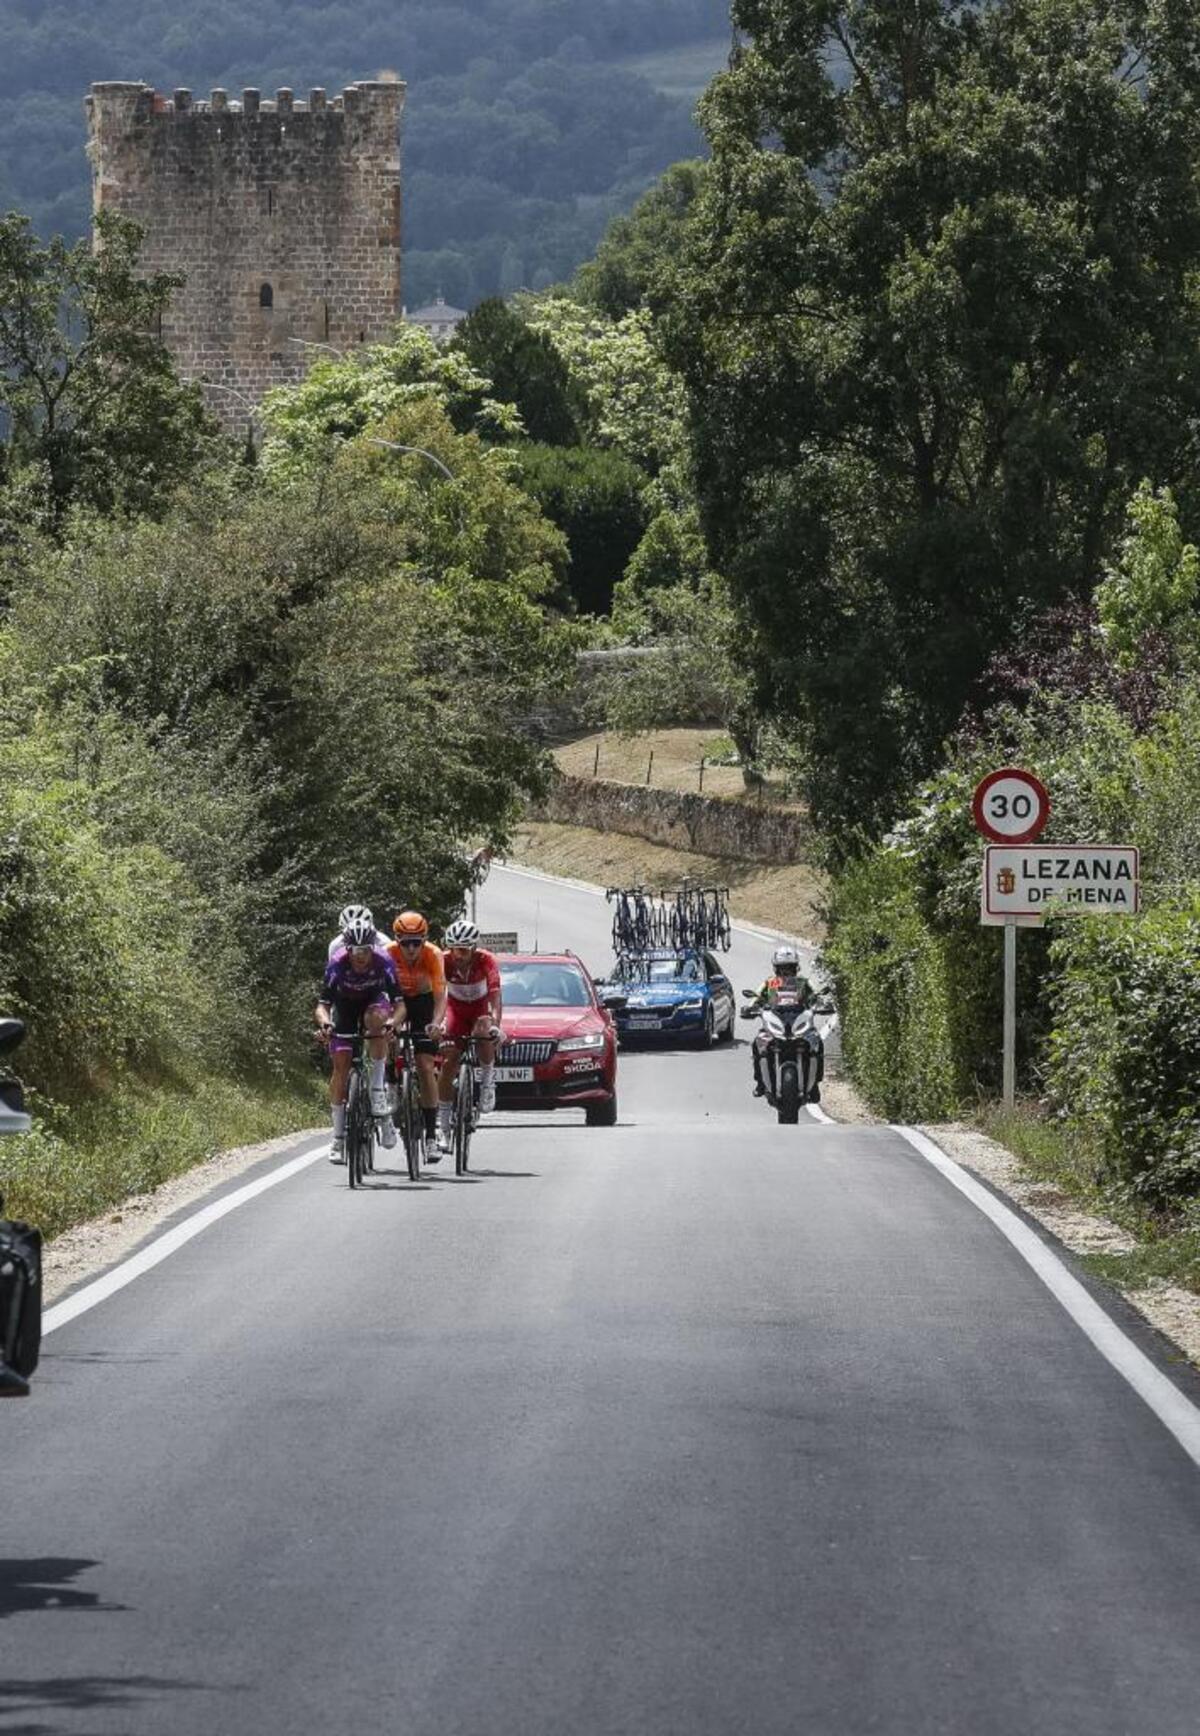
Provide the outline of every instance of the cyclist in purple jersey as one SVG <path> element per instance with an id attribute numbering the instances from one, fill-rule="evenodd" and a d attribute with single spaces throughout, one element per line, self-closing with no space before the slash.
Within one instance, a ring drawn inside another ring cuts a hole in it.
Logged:
<path id="1" fill-rule="evenodd" d="M 330 1085 L 332 1136 L 329 1158 L 334 1164 L 345 1160 L 345 1106 L 354 1037 L 362 1030 L 367 1037 L 370 1066 L 371 1111 L 379 1122 L 383 1145 L 393 1147 L 396 1136 L 390 1113 L 385 1078 L 387 1045 L 386 1028 L 394 1003 L 402 997 L 392 960 L 370 944 L 374 926 L 359 918 L 349 923 L 343 936 L 346 946 L 328 962 L 315 1014 L 319 1037 L 330 1049 L 333 1070 Z"/>

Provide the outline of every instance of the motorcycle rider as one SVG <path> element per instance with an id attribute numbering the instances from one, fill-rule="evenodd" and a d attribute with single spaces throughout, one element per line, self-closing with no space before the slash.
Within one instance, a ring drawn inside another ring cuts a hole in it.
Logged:
<path id="1" fill-rule="evenodd" d="M 777 947 L 772 958 L 773 974 L 764 981 L 753 1000 L 747 1003 L 747 1011 L 757 1013 L 776 1004 L 782 992 L 790 998 L 798 996 L 801 1007 L 811 1007 L 814 997 L 813 985 L 801 974 L 799 953 L 795 947 L 785 943 Z M 761 1030 L 752 1043 L 753 1095 L 759 1098 L 767 1094 L 767 1088 L 762 1062 L 764 1045 Z M 814 1029 L 814 1035 L 817 1046 L 814 1081 L 808 1095 L 808 1101 L 820 1102 L 820 1082 L 823 1077 L 824 1043 Z"/>

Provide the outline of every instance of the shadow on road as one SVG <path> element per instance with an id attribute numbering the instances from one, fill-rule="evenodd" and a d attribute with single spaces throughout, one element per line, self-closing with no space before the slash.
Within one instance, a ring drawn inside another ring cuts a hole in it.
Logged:
<path id="1" fill-rule="evenodd" d="M 42 1714 L 51 1711 L 83 1711 L 134 1705 L 169 1691 L 212 1689 L 209 1684 L 184 1680 L 133 1675 L 123 1677 L 87 1675 L 20 1679 L 8 1678 L 0 1681 L 0 1729 L 8 1736 L 51 1736 L 62 1727 L 57 1717 L 52 1723 L 42 1721 Z M 164 1718 L 162 1728 L 169 1728 L 169 1719 Z"/>
<path id="2" fill-rule="evenodd" d="M 94 1559 L 46 1557 L 24 1559 L 0 1558 L 0 1619 L 17 1614 L 56 1609 L 66 1610 L 121 1611 L 127 1606 L 102 1602 L 99 1593 L 77 1589 L 69 1583 L 85 1572 L 101 1564 Z M 7 1691 L 7 1684 L 0 1679 L 0 1695 Z"/>

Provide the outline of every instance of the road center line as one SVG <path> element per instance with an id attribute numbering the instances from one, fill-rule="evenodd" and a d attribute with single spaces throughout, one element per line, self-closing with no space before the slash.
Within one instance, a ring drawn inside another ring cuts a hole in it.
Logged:
<path id="1" fill-rule="evenodd" d="M 921 1132 L 903 1125 L 892 1128 L 988 1218 L 1034 1271 L 1079 1328 L 1156 1415 L 1196 1465 L 1200 1467 L 1200 1410 L 1170 1381 L 1105 1312 L 1054 1251 L 1013 1212 Z"/>
<path id="2" fill-rule="evenodd" d="M 96 1306 L 156 1266 L 220 1219 L 321 1159 L 327 1148 L 323 1142 L 316 1149 L 294 1158 L 260 1178 L 220 1198 L 162 1235 L 100 1277 L 47 1310 L 43 1322 L 43 1336 L 53 1332 Z"/>

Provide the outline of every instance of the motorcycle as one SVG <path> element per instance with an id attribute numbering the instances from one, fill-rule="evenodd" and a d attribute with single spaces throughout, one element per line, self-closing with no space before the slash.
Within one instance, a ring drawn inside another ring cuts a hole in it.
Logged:
<path id="1" fill-rule="evenodd" d="M 822 1002 L 811 1008 L 805 1006 L 798 990 L 776 989 L 770 1005 L 741 1008 L 741 1018 L 761 1020 L 754 1042 L 759 1061 L 759 1075 L 765 1087 L 768 1101 L 776 1111 L 780 1124 L 796 1124 L 801 1104 L 819 1099 L 819 1086 L 823 1073 L 823 1041 L 813 1014 L 833 1010 Z M 756 990 L 743 990 L 744 998 L 758 1002 Z"/>
<path id="2" fill-rule="evenodd" d="M 38 1363 L 41 1334 L 41 1235 L 27 1224 L 3 1219 L 3 1199 L 0 1195 L 0 1398 L 28 1396 L 28 1379 Z M 20 1084 L 14 1081 L 0 1078 L 0 1135 L 28 1132 L 30 1125 Z M 18 1046 L 26 1031 L 20 1020 L 0 1019 L 0 1055 Z"/>

